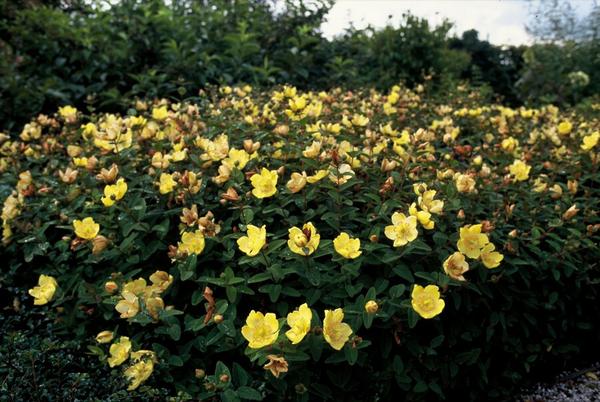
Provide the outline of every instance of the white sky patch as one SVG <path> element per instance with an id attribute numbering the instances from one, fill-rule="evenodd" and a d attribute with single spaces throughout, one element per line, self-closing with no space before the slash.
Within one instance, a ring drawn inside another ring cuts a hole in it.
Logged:
<path id="1" fill-rule="evenodd" d="M 533 40 L 526 31 L 525 26 L 530 18 L 530 10 L 537 4 L 526 0 L 421 0 L 417 1 L 401 0 L 338 0 L 327 16 L 327 21 L 322 26 L 323 33 L 329 38 L 341 34 L 352 24 L 357 28 L 366 28 L 369 24 L 377 28 L 384 27 L 387 23 L 397 26 L 401 20 L 402 14 L 408 11 L 414 15 L 428 20 L 432 25 L 436 25 L 447 19 L 455 24 L 451 32 L 459 36 L 464 31 L 475 28 L 479 33 L 480 39 L 487 40 L 496 45 L 511 45 L 530 44 Z M 578 12 L 592 5 L 590 0 L 572 0 L 571 4 Z"/>

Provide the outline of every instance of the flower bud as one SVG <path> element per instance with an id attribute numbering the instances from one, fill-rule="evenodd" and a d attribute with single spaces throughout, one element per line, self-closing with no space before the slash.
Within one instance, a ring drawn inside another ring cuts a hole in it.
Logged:
<path id="1" fill-rule="evenodd" d="M 576 204 L 573 204 L 568 210 L 564 212 L 562 216 L 563 220 L 569 220 L 573 218 L 579 211 L 581 209 L 576 208 Z"/>
<path id="2" fill-rule="evenodd" d="M 220 314 L 216 314 L 213 318 L 214 322 L 217 324 L 222 323 L 224 319 L 222 315 Z"/>
<path id="3" fill-rule="evenodd" d="M 107 330 L 100 332 L 96 337 L 96 342 L 100 343 L 102 344 L 111 342 L 113 339 L 113 332 L 108 330 Z"/>
<path id="4" fill-rule="evenodd" d="M 200 379 L 204 378 L 206 374 L 205 370 L 196 368 L 198 369 L 195 369 L 195 377 L 199 379 Z"/>
<path id="5" fill-rule="evenodd" d="M 463 209 L 462 209 L 460 210 L 459 210 L 457 214 L 457 218 L 463 220 L 461 219 L 465 219 L 465 213 Z"/>
<path id="6" fill-rule="evenodd" d="M 103 251 L 108 245 L 110 242 L 107 238 L 101 235 L 97 235 L 92 241 L 93 246 L 92 251 L 93 254 L 96 255 Z"/>
<path id="7" fill-rule="evenodd" d="M 220 382 L 224 383 L 229 382 L 230 376 L 226 374 L 222 374 L 219 378 Z"/>
<path id="8" fill-rule="evenodd" d="M 375 314 L 378 310 L 379 307 L 376 301 L 372 300 L 368 300 L 370 301 L 367 301 L 364 307 L 365 307 L 365 311 L 370 314 Z"/>
<path id="9" fill-rule="evenodd" d="M 118 289 L 119 288 L 117 283 L 113 281 L 110 281 L 105 283 L 105 291 L 110 294 L 114 294 Z"/>
<path id="10" fill-rule="evenodd" d="M 518 232 L 517 229 L 513 229 L 512 231 L 508 233 L 508 236 L 512 238 L 516 238 L 518 236 Z"/>

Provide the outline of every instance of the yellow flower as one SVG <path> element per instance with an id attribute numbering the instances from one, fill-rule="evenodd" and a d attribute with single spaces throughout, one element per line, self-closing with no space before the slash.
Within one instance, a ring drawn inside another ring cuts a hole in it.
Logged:
<path id="1" fill-rule="evenodd" d="M 112 367 L 118 366 L 128 359 L 131 348 L 131 343 L 128 337 L 124 336 L 121 336 L 118 341 L 112 344 L 109 350 L 110 356 L 108 359 L 109 366 Z"/>
<path id="2" fill-rule="evenodd" d="M 394 247 L 398 247 L 403 246 L 416 239 L 418 235 L 417 226 L 417 218 L 413 216 L 406 217 L 403 213 L 395 212 L 392 216 L 392 225 L 386 226 L 384 232 L 387 238 L 394 241 Z"/>
<path id="3" fill-rule="evenodd" d="M 176 182 L 171 174 L 165 173 L 161 173 L 160 177 L 159 190 L 160 194 L 166 194 L 172 192 L 177 183 Z"/>
<path id="4" fill-rule="evenodd" d="M 360 249 L 360 239 L 356 238 L 351 238 L 346 232 L 342 232 L 333 240 L 333 244 L 335 249 L 337 253 L 348 259 L 352 259 L 356 258 L 361 255 L 362 251 Z"/>
<path id="5" fill-rule="evenodd" d="M 287 183 L 286 186 L 292 193 L 296 193 L 303 189 L 305 186 L 307 182 L 307 176 L 305 172 L 299 173 L 293 172 L 290 179 Z"/>
<path id="6" fill-rule="evenodd" d="M 292 252 L 302 255 L 307 256 L 313 253 L 318 247 L 320 240 L 320 236 L 311 222 L 307 222 L 301 229 L 297 227 L 293 227 L 289 229 L 289 235 L 288 246 Z"/>
<path id="7" fill-rule="evenodd" d="M 558 126 L 558 133 L 561 135 L 566 135 L 570 133 L 573 127 L 572 123 L 568 121 L 562 121 Z"/>
<path id="8" fill-rule="evenodd" d="M 128 188 L 127 184 L 123 178 L 120 178 L 115 185 L 106 185 L 104 189 L 104 196 L 101 200 L 103 204 L 107 207 L 112 206 L 118 200 L 122 199 L 126 192 Z"/>
<path id="9" fill-rule="evenodd" d="M 154 366 L 154 362 L 150 359 L 144 359 L 146 360 L 141 360 L 135 363 L 124 371 L 124 375 L 127 380 L 131 382 L 128 388 L 129 391 L 135 390 L 140 385 L 149 378 L 153 371 Z"/>
<path id="10" fill-rule="evenodd" d="M 291 329 L 286 332 L 285 334 L 292 344 L 297 344 L 301 342 L 306 335 L 310 331 L 312 316 L 312 311 L 305 302 L 299 308 L 292 312 L 287 315 L 287 322 Z"/>
<path id="11" fill-rule="evenodd" d="M 279 356 L 270 354 L 271 355 L 267 355 L 268 363 L 263 366 L 264 370 L 269 370 L 276 379 L 282 373 L 288 372 L 288 363 L 283 356 Z"/>
<path id="12" fill-rule="evenodd" d="M 481 233 L 482 226 L 480 223 L 476 225 L 468 225 L 460 228 L 460 237 L 457 243 L 458 250 L 469 258 L 476 259 L 480 257 L 482 248 L 489 243 L 488 237 L 485 233 Z"/>
<path id="13" fill-rule="evenodd" d="M 502 149 L 508 152 L 513 152 L 519 145 L 519 141 L 512 137 L 508 137 L 501 142 L 501 145 Z"/>
<path id="14" fill-rule="evenodd" d="M 178 245 L 178 249 L 182 252 L 189 254 L 201 254 L 205 246 L 205 240 L 202 231 L 197 230 L 194 232 L 185 232 L 182 234 L 181 241 Z"/>
<path id="15" fill-rule="evenodd" d="M 369 118 L 365 116 L 358 114 L 354 114 L 352 119 L 351 122 L 353 125 L 357 126 L 362 127 L 366 126 L 369 122 Z"/>
<path id="16" fill-rule="evenodd" d="M 328 175 L 328 170 L 324 169 L 320 170 L 318 170 L 314 175 L 310 176 L 307 177 L 307 182 L 311 184 L 313 184 L 321 180 Z"/>
<path id="17" fill-rule="evenodd" d="M 45 305 L 53 299 L 55 292 L 58 286 L 57 281 L 51 276 L 40 274 L 38 281 L 38 285 L 28 291 L 29 295 L 34 296 L 34 305 Z"/>
<path id="18" fill-rule="evenodd" d="M 451 255 L 444 261 L 443 266 L 445 273 L 452 278 L 461 281 L 465 281 L 463 274 L 469 270 L 469 266 L 465 259 L 465 256 L 459 252 L 455 252 Z"/>
<path id="19" fill-rule="evenodd" d="M 593 149 L 598 143 L 600 139 L 600 132 L 597 131 L 583 138 L 583 142 L 581 146 L 581 149 L 585 151 L 589 151 Z"/>
<path id="20" fill-rule="evenodd" d="M 347 323 L 343 323 L 344 313 L 341 307 L 334 310 L 325 310 L 325 317 L 323 321 L 323 334 L 326 341 L 330 346 L 336 350 L 341 350 L 349 338 L 353 331 Z"/>
<path id="21" fill-rule="evenodd" d="M 416 217 L 418 221 L 425 229 L 430 230 L 434 228 L 435 222 L 431 218 L 431 214 L 427 211 L 418 211 L 414 202 L 409 208 L 409 214 Z"/>
<path id="22" fill-rule="evenodd" d="M 509 168 L 510 174 L 514 176 L 516 181 L 524 181 L 529 178 L 529 174 L 531 167 L 524 162 L 520 160 L 515 160 Z"/>
<path id="23" fill-rule="evenodd" d="M 88 158 L 84 157 L 74 157 L 73 159 L 73 163 L 74 163 L 76 167 L 87 167 L 88 162 Z"/>
<path id="24" fill-rule="evenodd" d="M 138 297 L 132 292 L 125 290 L 122 293 L 123 300 L 122 298 L 115 306 L 115 310 L 120 313 L 120 317 L 125 319 L 134 317 L 138 314 L 140 306 Z"/>
<path id="25" fill-rule="evenodd" d="M 152 274 L 149 278 L 153 285 L 152 286 L 158 293 L 162 293 L 172 284 L 173 280 L 173 276 L 164 271 L 158 270 Z"/>
<path id="26" fill-rule="evenodd" d="M 322 146 L 321 142 L 317 141 L 313 141 L 313 143 L 305 149 L 302 153 L 304 157 L 313 159 L 317 157 L 319 154 Z"/>
<path id="27" fill-rule="evenodd" d="M 152 118 L 159 121 L 165 120 L 168 116 L 168 113 L 167 106 L 162 106 L 160 107 L 154 107 L 152 111 Z"/>
<path id="28" fill-rule="evenodd" d="M 329 179 L 334 183 L 338 185 L 342 185 L 355 176 L 355 172 L 351 169 L 353 168 L 348 164 L 344 163 L 337 167 L 333 167 L 329 175 Z"/>
<path id="29" fill-rule="evenodd" d="M 486 267 L 490 269 L 495 268 L 499 266 L 504 257 L 501 253 L 495 251 L 495 246 L 491 243 L 486 244 L 481 251 L 481 260 Z"/>
<path id="30" fill-rule="evenodd" d="M 466 174 L 462 174 L 458 173 L 455 178 L 455 184 L 458 191 L 462 193 L 470 193 L 475 191 L 476 182 L 470 175 Z"/>
<path id="31" fill-rule="evenodd" d="M 259 227 L 252 225 L 247 225 L 247 236 L 240 237 L 237 241 L 238 246 L 240 250 L 249 256 L 256 256 L 264 246 L 266 242 L 266 226 Z"/>
<path id="32" fill-rule="evenodd" d="M 236 168 L 240 170 L 244 169 L 244 168 L 251 158 L 249 154 L 244 150 L 236 150 L 238 149 L 230 149 L 228 154 L 228 158 L 224 159 L 223 163 L 228 165 L 231 169 Z"/>
<path id="33" fill-rule="evenodd" d="M 260 174 L 255 174 L 251 177 L 251 181 L 253 188 L 252 193 L 255 197 L 260 198 L 265 198 L 273 196 L 277 192 L 276 186 L 278 178 L 277 171 L 275 170 L 270 171 L 263 167 Z"/>
<path id="34" fill-rule="evenodd" d="M 276 341 L 279 334 L 279 324 L 274 313 L 268 313 L 264 315 L 260 312 L 255 312 L 253 309 L 249 314 L 246 320 L 246 324 L 242 327 L 241 332 L 243 336 L 249 343 L 249 347 L 253 349 L 258 349 L 272 344 Z"/>
<path id="35" fill-rule="evenodd" d="M 96 223 L 92 217 L 87 217 L 82 220 L 74 220 L 73 225 L 75 233 L 78 237 L 83 239 L 90 240 L 96 237 L 98 233 L 100 228 L 99 224 Z"/>
<path id="36" fill-rule="evenodd" d="M 102 344 L 112 342 L 114 336 L 113 331 L 106 330 L 99 333 L 98 334 L 95 339 L 97 340 L 95 341 Z"/>
<path id="37" fill-rule="evenodd" d="M 432 214 L 441 214 L 443 210 L 444 204 L 443 200 L 435 200 L 434 198 L 436 194 L 436 190 L 427 190 L 425 189 L 418 197 L 417 203 L 419 207 L 423 210 L 431 213 Z"/>
<path id="38" fill-rule="evenodd" d="M 77 109 L 72 106 L 68 105 L 63 107 L 59 107 L 59 114 L 65 121 L 69 122 L 73 122 L 76 120 L 77 116 Z"/>
<path id="39" fill-rule="evenodd" d="M 429 285 L 424 288 L 419 285 L 415 285 L 411 295 L 411 303 L 414 310 L 423 318 L 430 319 L 440 314 L 445 306 L 445 302 L 440 297 L 439 287 L 435 285 Z"/>

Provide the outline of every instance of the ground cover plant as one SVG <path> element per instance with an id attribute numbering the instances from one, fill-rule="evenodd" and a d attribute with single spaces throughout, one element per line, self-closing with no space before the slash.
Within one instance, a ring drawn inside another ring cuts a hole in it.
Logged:
<path id="1" fill-rule="evenodd" d="M 386 90 L 303 92 L 289 85 L 262 92 L 247 86 L 206 88 L 192 102 L 137 101 L 126 114 L 92 114 L 64 105 L 52 116 L 40 115 L 25 126 L 18 137 L 2 136 L 0 150 L 2 217 L 1 286 L 30 289 L 28 303 L 51 319 L 59 332 L 86 345 L 90 353 L 110 372 L 122 375 L 131 393 L 170 388 L 175 399 L 252 400 L 385 400 L 400 395 L 409 401 L 455 397 L 501 399 L 541 370 L 560 369 L 570 357 L 593 357 L 598 336 L 599 232 L 598 147 L 600 123 L 594 114 L 550 107 L 513 109 L 493 104 L 466 86 L 456 87 L 448 97 L 431 96 L 427 85 L 410 90 L 398 85 Z"/>

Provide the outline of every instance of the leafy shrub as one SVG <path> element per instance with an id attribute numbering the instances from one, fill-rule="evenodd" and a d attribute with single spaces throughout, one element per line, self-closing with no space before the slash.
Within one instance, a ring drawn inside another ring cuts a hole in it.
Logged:
<path id="1" fill-rule="evenodd" d="M 30 289 L 31 298 L 68 336 L 85 343 L 104 365 L 126 375 L 131 387 L 168 386 L 182 398 L 207 399 L 387 400 L 400 394 L 409 400 L 443 398 L 500 399 L 541 371 L 561 368 L 566 359 L 594 355 L 598 336 L 599 232 L 598 119 L 550 106 L 537 109 L 515 109 L 484 103 L 482 95 L 463 85 L 442 99 L 431 96 L 430 86 L 420 86 L 417 93 L 398 86 L 386 91 L 304 93 L 290 86 L 264 93 L 247 86 L 211 88 L 203 92 L 196 104 L 139 101 L 126 115 L 88 115 L 67 106 L 51 117 L 41 116 L 27 125 L 18 140 L 3 137 L 0 160 L 3 208 L 2 284 Z"/>

